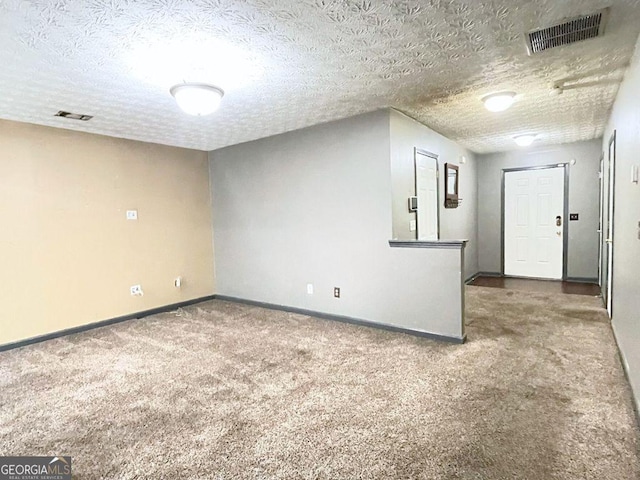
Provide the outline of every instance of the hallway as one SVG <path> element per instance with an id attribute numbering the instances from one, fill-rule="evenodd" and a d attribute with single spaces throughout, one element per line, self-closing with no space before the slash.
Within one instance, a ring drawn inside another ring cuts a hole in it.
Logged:
<path id="1" fill-rule="evenodd" d="M 468 285 L 511 289 L 515 290 L 572 294 L 581 295 L 596 296 L 600 296 L 600 288 L 597 284 L 589 283 L 565 281 L 543 280 L 520 278 L 489 276 L 477 275 Z"/>
<path id="2" fill-rule="evenodd" d="M 470 346 L 477 354 L 470 356 L 478 361 L 469 366 L 469 407 L 463 420 L 473 422 L 482 432 L 482 452 L 492 452 L 492 462 L 502 454 L 521 466 L 513 471 L 514 478 L 640 479 L 640 463 L 638 453 L 639 430 L 633 410 L 631 392 L 624 375 L 608 318 L 599 297 L 536 291 L 540 283 L 523 280 L 510 289 L 475 286 L 466 286 L 467 332 Z M 484 470 L 488 478 L 503 478 L 507 471 L 491 472 Z"/>

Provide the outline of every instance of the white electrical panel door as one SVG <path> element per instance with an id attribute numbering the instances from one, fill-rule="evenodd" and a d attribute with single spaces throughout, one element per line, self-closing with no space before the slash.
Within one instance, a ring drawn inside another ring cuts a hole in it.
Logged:
<path id="1" fill-rule="evenodd" d="M 553 279 L 561 279 L 563 275 L 564 222 L 568 220 L 564 218 L 564 167 L 511 171 L 505 172 L 504 179 L 504 274 L 514 276 Z"/>

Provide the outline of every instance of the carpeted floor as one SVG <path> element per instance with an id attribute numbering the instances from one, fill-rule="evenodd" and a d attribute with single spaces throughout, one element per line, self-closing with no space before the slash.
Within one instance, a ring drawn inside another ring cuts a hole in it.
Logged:
<path id="1" fill-rule="evenodd" d="M 599 298 L 467 287 L 468 344 L 452 345 L 400 334 L 219 301 L 211 301 L 180 310 L 0 353 L 0 455 L 71 454 L 77 479 L 271 479 L 618 479 L 640 479 L 638 436 L 630 394 Z"/>

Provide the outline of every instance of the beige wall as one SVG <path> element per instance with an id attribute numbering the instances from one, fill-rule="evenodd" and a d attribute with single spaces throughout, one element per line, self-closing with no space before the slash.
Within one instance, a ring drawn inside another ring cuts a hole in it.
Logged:
<path id="1" fill-rule="evenodd" d="M 0 345 L 73 327 L 214 294 L 212 232 L 207 153 L 7 121 L 0 122 Z M 144 297 L 131 297 L 128 287 L 141 283 Z M 138 221 L 126 221 L 127 209 L 138 209 Z M 183 276 L 184 286 L 179 290 L 172 285 L 176 276 Z"/>

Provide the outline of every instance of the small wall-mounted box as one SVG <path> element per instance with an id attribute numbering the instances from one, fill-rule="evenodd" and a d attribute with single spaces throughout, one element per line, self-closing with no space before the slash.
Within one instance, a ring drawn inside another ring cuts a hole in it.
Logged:
<path id="1" fill-rule="evenodd" d="M 409 212 L 416 212 L 418 208 L 417 197 L 418 196 L 412 196 L 408 198 L 408 208 Z"/>

